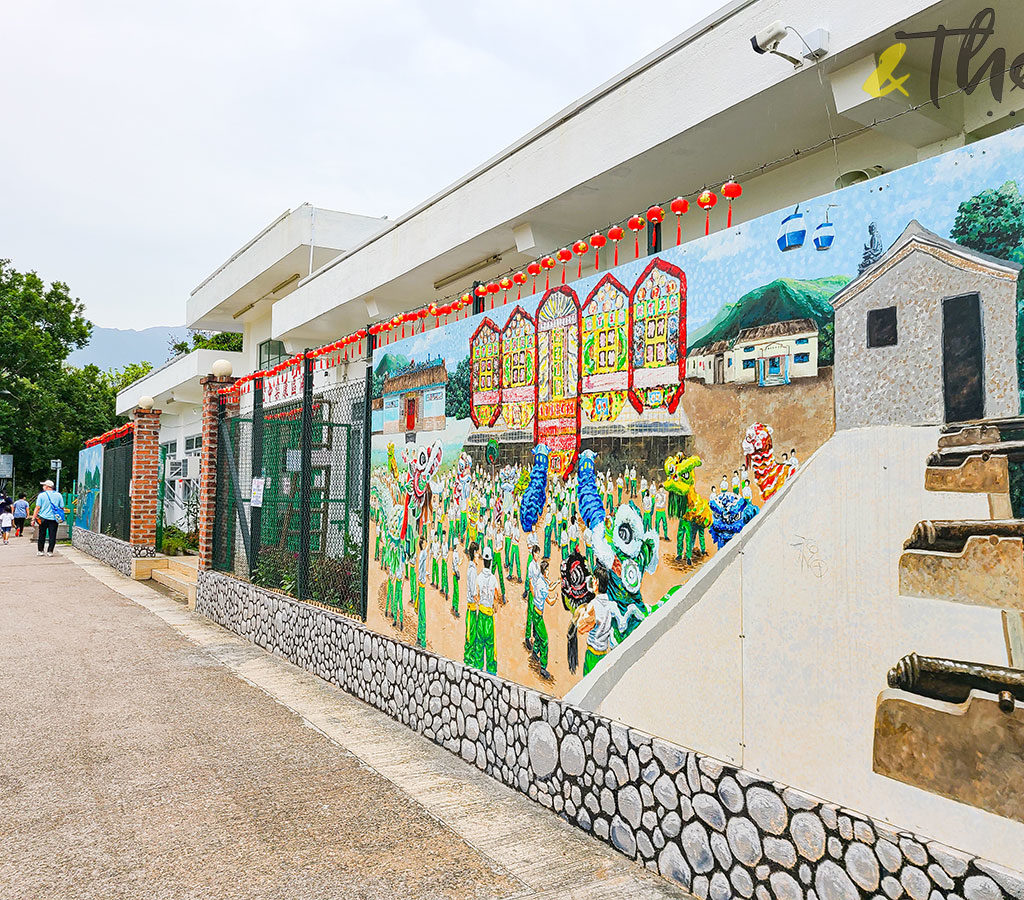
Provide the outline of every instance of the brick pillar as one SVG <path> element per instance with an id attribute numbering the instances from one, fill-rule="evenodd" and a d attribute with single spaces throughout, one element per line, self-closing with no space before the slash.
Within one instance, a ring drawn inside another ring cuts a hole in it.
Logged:
<path id="1" fill-rule="evenodd" d="M 161 411 L 157 409 L 144 409 L 140 407 L 134 410 L 134 429 L 130 534 L 130 545 L 155 548 L 159 474 L 159 440 Z"/>
<path id="2" fill-rule="evenodd" d="M 220 390 L 233 384 L 236 379 L 230 376 L 207 375 L 200 380 L 203 392 L 202 415 L 202 438 L 199 501 L 199 569 L 211 569 L 213 565 L 213 538 L 216 512 L 218 427 L 220 404 Z M 225 408 L 228 415 L 237 414 L 238 399 L 226 400 Z"/>

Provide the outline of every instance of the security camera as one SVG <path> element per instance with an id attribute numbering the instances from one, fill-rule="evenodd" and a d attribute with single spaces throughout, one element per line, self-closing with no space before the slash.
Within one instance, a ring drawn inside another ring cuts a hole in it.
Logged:
<path id="1" fill-rule="evenodd" d="M 801 68 L 803 64 L 800 60 L 783 52 L 778 49 L 779 45 L 790 30 L 795 31 L 780 20 L 776 20 L 754 35 L 751 39 L 751 44 L 754 51 L 759 54 L 773 54 L 788 61 L 796 68 Z"/>
<path id="2" fill-rule="evenodd" d="M 763 54 L 776 51 L 780 43 L 787 35 L 786 25 L 780 20 L 776 20 L 761 30 L 751 38 L 751 44 L 754 51 L 759 54 Z"/>

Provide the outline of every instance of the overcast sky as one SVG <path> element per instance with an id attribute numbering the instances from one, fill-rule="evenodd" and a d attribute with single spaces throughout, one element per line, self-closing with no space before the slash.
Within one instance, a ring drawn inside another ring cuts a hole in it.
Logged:
<path id="1" fill-rule="evenodd" d="M 188 291 L 280 213 L 305 201 L 328 208 L 394 217 L 449 183 L 566 105 L 717 9 L 724 0 L 684 0 L 648 6 L 597 0 L 559 4 L 537 0 L 495 2 L 310 0 L 301 4 L 180 0 L 172 4 L 125 2 L 42 2 L 7 4 L 0 66 L 4 138 L 0 143 L 0 174 L 5 215 L 0 216 L 0 254 L 21 270 L 34 269 L 46 280 L 66 280 L 96 324 L 125 328 L 183 324 Z"/>

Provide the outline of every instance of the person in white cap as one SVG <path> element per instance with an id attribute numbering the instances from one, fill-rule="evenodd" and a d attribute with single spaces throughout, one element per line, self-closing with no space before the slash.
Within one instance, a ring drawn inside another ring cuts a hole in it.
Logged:
<path id="1" fill-rule="evenodd" d="M 500 595 L 504 603 L 498 580 L 493 573 L 494 555 L 490 547 L 485 547 L 482 554 L 483 570 L 477 579 L 475 600 L 477 608 L 476 625 L 476 667 L 483 669 L 492 674 L 497 674 L 497 664 L 495 648 L 494 616 L 496 601 Z"/>
<path id="2" fill-rule="evenodd" d="M 62 495 L 54 490 L 54 482 L 48 479 L 40 483 L 42 488 L 36 499 L 33 522 L 37 530 L 37 556 L 44 556 L 44 544 L 47 544 L 46 555 L 53 556 L 59 523 L 65 521 L 64 502 Z"/>

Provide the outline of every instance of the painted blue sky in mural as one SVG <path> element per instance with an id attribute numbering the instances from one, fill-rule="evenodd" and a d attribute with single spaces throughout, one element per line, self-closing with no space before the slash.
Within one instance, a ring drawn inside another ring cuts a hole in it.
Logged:
<path id="1" fill-rule="evenodd" d="M 802 248 L 782 253 L 776 243 L 781 222 L 793 210 L 789 207 L 678 247 L 670 246 L 657 255 L 683 268 L 687 278 L 689 339 L 713 318 L 722 306 L 737 301 L 743 294 L 779 278 L 812 279 L 835 275 L 856 276 L 871 222 L 876 222 L 883 249 L 888 249 L 913 218 L 938 235 L 948 238 L 960 202 L 983 190 L 997 187 L 1009 180 L 1024 182 L 1024 129 L 1017 129 L 874 179 L 800 203 L 809 232 Z M 416 361 L 441 355 L 450 371 L 468 354 L 469 339 L 483 316 L 476 316 L 387 345 L 381 351 L 398 353 Z M 812 243 L 813 229 L 824 220 L 827 206 L 837 235 L 829 251 L 816 251 Z M 650 258 L 642 257 L 611 270 L 625 287 L 631 288 Z M 582 302 L 604 272 L 570 282 Z M 513 302 L 484 313 L 501 328 L 517 304 Z M 524 296 L 520 305 L 533 314 L 543 292 Z M 620 245 L 620 256 L 632 254 L 632 242 L 628 237 Z M 553 283 L 560 281 L 560 266 L 552 271 Z M 666 226 L 666 236 L 672 238 L 675 229 Z M 694 207 L 688 215 L 700 214 Z"/>

